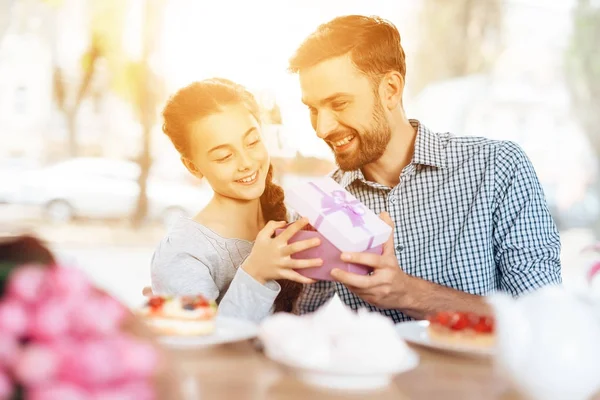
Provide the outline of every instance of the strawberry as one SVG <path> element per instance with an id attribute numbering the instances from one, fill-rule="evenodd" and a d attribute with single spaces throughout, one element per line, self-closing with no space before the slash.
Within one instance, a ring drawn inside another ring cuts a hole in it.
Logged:
<path id="1" fill-rule="evenodd" d="M 450 328 L 453 330 L 463 330 L 469 326 L 469 318 L 467 314 L 461 312 L 457 312 L 452 314 L 452 316 L 450 324 Z"/>
<path id="2" fill-rule="evenodd" d="M 449 312 L 440 312 L 434 316 L 434 321 L 439 324 L 443 326 L 449 326 L 452 316 L 453 315 Z"/>
<path id="3" fill-rule="evenodd" d="M 207 307 L 211 304 L 210 303 L 205 297 L 201 296 L 197 296 L 196 300 L 194 304 L 196 307 L 197 308 L 203 307 Z"/>
<path id="4" fill-rule="evenodd" d="M 151 311 L 156 311 L 160 309 L 164 303 L 165 299 L 159 296 L 154 296 L 150 298 L 148 302 L 148 306 L 153 310 Z"/>
<path id="5" fill-rule="evenodd" d="M 494 329 L 494 319 L 491 317 L 486 316 L 482 316 L 478 319 L 480 320 L 475 324 L 473 328 L 476 332 L 481 333 L 493 333 Z"/>

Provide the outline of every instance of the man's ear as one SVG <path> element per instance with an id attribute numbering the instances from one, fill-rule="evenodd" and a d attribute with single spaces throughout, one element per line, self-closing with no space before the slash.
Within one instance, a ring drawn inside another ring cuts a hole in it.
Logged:
<path id="1" fill-rule="evenodd" d="M 391 71 L 384 76 L 381 82 L 380 89 L 380 97 L 382 100 L 385 107 L 391 110 L 395 108 L 399 105 L 402 106 L 402 100 L 404 88 L 404 80 L 401 74 L 396 71 Z"/>
<path id="2" fill-rule="evenodd" d="M 188 170 L 192 174 L 199 179 L 203 179 L 203 174 L 201 173 L 193 162 L 186 158 L 182 156 L 181 160 L 184 165 Z"/>

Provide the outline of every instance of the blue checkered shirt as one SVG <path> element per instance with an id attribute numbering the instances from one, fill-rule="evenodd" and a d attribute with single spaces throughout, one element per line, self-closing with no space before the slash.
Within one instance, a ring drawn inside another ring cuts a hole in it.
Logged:
<path id="1" fill-rule="evenodd" d="M 543 191 L 530 161 L 521 148 L 513 142 L 474 137 L 458 137 L 448 133 L 434 133 L 416 120 L 410 122 L 417 130 L 414 153 L 411 163 L 402 170 L 399 184 L 392 188 L 366 180 L 360 170 L 345 172 L 337 169 L 331 177 L 377 214 L 387 210 L 395 224 L 394 237 L 395 251 L 400 267 L 408 274 L 471 294 L 484 295 L 500 290 L 517 296 L 546 285 L 561 283 L 560 242 L 557 230 L 546 204 Z M 379 309 L 365 302 L 338 282 L 321 281 L 305 287 L 297 305 L 297 311 L 301 314 L 314 311 L 336 293 L 352 310 L 364 307 L 391 317 L 394 322 L 408 321 L 413 319 L 396 309 Z"/>

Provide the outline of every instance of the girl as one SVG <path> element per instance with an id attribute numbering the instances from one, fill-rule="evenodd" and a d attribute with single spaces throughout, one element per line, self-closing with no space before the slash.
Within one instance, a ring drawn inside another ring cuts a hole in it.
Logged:
<path id="1" fill-rule="evenodd" d="M 154 253 L 151 267 L 152 291 L 157 294 L 183 295 L 202 294 L 219 302 L 219 314 L 259 321 L 273 311 L 292 311 L 303 284 L 314 282 L 298 273 L 293 269 L 321 266 L 321 259 L 296 260 L 289 257 L 294 253 L 319 245 L 318 239 L 287 244 L 288 240 L 308 223 L 302 218 L 292 224 L 281 234 L 274 237 L 275 230 L 286 225 L 286 213 L 283 190 L 272 182 L 272 168 L 269 155 L 262 140 L 258 105 L 253 96 L 243 87 L 230 81 L 216 78 L 194 83 L 178 91 L 168 102 L 163 112 L 163 130 L 180 154 L 182 162 L 192 174 L 199 178 L 206 178 L 215 194 L 207 206 L 193 219 L 182 218 L 171 228 Z"/>

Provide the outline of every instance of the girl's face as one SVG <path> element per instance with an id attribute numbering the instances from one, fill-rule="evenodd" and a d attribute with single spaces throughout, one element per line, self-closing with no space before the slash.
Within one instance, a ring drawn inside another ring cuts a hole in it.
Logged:
<path id="1" fill-rule="evenodd" d="M 225 197 L 240 200 L 252 200 L 257 199 L 264 193 L 266 176 L 269 168 L 270 158 L 262 138 L 259 123 L 243 105 L 233 105 L 223 108 L 223 111 L 198 120 L 190 126 L 191 159 L 185 160 L 186 165 L 193 174 L 199 177 L 205 177 L 215 193 Z"/>

